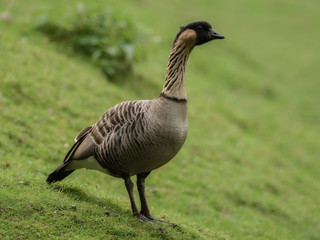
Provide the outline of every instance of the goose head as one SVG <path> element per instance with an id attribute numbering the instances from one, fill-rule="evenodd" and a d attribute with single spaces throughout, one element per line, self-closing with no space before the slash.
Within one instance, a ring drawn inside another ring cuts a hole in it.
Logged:
<path id="1" fill-rule="evenodd" d="M 193 22 L 185 26 L 180 27 L 180 30 L 175 39 L 174 44 L 179 41 L 182 41 L 190 44 L 191 45 L 200 45 L 213 40 L 218 39 L 224 39 L 224 36 L 220 34 L 213 30 L 211 25 L 207 22 L 203 21 L 199 21 L 197 22 Z"/>

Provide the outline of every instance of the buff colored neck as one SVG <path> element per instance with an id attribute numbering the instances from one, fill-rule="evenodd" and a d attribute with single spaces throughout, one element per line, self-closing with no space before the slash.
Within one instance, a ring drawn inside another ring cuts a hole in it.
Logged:
<path id="1" fill-rule="evenodd" d="M 195 45 L 196 39 L 196 35 L 195 31 L 188 29 L 183 32 L 179 37 L 171 50 L 169 57 L 165 82 L 163 88 L 162 93 L 169 97 L 178 99 L 182 100 L 186 100 L 187 98 L 186 90 L 185 85 L 185 71 L 187 63 L 189 56 Z"/>

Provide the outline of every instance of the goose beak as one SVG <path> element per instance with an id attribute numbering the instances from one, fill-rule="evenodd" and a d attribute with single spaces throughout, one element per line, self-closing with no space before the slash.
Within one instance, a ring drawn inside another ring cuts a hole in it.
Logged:
<path id="1" fill-rule="evenodd" d="M 222 35 L 218 33 L 212 29 L 210 29 L 209 34 L 211 40 L 218 39 L 223 39 L 226 38 Z"/>

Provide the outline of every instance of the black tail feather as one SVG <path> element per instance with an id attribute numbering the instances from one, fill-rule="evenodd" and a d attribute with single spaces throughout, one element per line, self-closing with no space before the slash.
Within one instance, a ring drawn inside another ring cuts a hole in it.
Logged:
<path id="1" fill-rule="evenodd" d="M 73 172 L 74 170 L 65 171 L 65 169 L 72 161 L 72 157 L 74 153 L 89 133 L 92 127 L 87 127 L 80 132 L 76 138 L 76 141 L 65 156 L 63 164 L 59 166 L 56 170 L 49 175 L 46 181 L 50 184 L 51 183 L 62 180 Z"/>
<path id="2" fill-rule="evenodd" d="M 70 160 L 69 162 L 64 163 L 60 166 L 53 172 L 48 176 L 47 180 L 46 180 L 49 184 L 54 182 L 63 180 L 66 177 L 71 174 L 74 170 L 66 171 L 63 170 L 70 164 Z"/>
<path id="3" fill-rule="evenodd" d="M 50 184 L 51 183 L 62 180 L 73 172 L 75 170 L 65 171 L 65 169 L 72 161 L 72 157 L 74 153 L 85 138 L 88 134 L 91 127 L 88 127 L 81 131 L 76 138 L 77 141 L 75 143 L 68 152 L 65 157 L 64 160 L 63 164 L 59 166 L 56 170 L 49 175 L 46 181 Z M 86 131 L 86 132 L 84 131 L 85 129 Z"/>

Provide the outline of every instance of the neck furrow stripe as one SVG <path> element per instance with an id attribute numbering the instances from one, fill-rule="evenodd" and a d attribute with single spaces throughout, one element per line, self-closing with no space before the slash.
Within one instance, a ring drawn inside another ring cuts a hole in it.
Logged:
<path id="1" fill-rule="evenodd" d="M 172 53 L 169 59 L 169 62 L 172 61 L 178 56 L 185 50 L 187 46 L 185 45 L 181 45 L 183 46 L 181 50 L 177 52 L 172 52 Z"/>
<path id="2" fill-rule="evenodd" d="M 177 99 L 186 99 L 185 81 L 185 75 L 186 65 L 190 54 L 194 46 L 188 42 L 178 41 L 171 50 L 167 66 L 167 71 L 165 81 L 163 87 L 162 93 L 163 93 L 167 96 Z"/>
<path id="3" fill-rule="evenodd" d="M 185 98 L 178 98 L 166 95 L 165 93 L 161 92 L 160 97 L 163 97 L 170 100 L 178 102 L 187 102 L 187 99 Z"/>
<path id="4" fill-rule="evenodd" d="M 179 77 L 177 75 L 175 78 L 170 80 L 169 82 L 168 80 L 168 85 L 165 89 L 168 91 L 170 91 L 170 90 L 174 84 L 175 84 Z"/>

